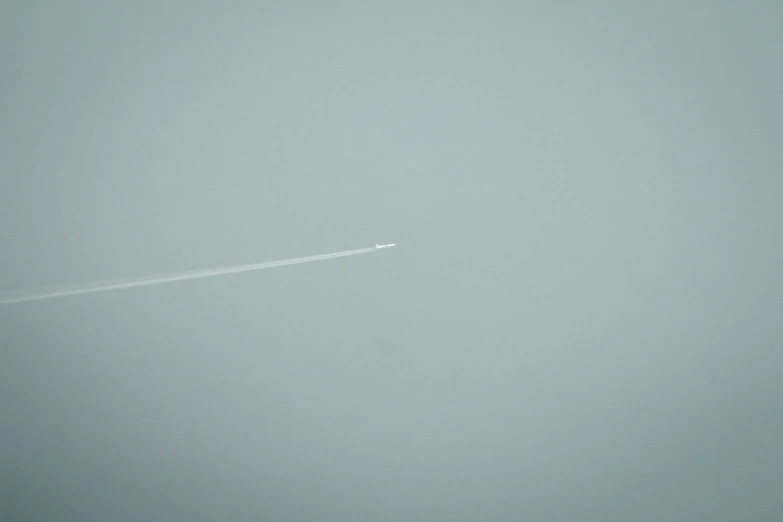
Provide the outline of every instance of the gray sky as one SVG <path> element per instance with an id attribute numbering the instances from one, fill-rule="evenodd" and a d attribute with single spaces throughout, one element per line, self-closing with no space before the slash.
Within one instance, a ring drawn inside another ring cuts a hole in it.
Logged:
<path id="1" fill-rule="evenodd" d="M 389 251 L 232 276 L 5 306 L 0 311 L 0 516 L 5 521 L 93 520 L 458 521 L 722 521 L 783 519 L 783 384 L 783 271 L 783 152 L 783 11 L 778 2 L 603 2 L 578 8 L 563 2 L 276 2 L 183 3 L 18 1 L 0 7 L 0 290 L 148 275 L 317 254 L 397 242 Z"/>

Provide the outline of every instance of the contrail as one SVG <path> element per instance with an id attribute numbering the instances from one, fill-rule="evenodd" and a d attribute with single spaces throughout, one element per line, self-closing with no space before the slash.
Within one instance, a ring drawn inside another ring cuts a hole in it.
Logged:
<path id="1" fill-rule="evenodd" d="M 297 264 L 306 263 L 341 257 L 356 255 L 377 251 L 378 247 L 360 249 L 274 261 L 231 266 L 227 267 L 177 273 L 161 276 L 121 281 L 99 283 L 68 290 L 63 290 L 0 299 L 0 305 L 70 296 L 114 290 L 146 286 L 239 273 Z"/>

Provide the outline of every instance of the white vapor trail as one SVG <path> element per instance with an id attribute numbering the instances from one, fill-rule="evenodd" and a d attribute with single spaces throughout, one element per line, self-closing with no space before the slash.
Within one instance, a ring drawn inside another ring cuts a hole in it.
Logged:
<path id="1" fill-rule="evenodd" d="M 99 283 L 88 286 L 34 294 L 0 299 L 0 305 L 70 296 L 114 290 L 161 284 L 180 281 L 240 273 L 277 267 L 311 262 L 372 252 L 379 250 L 375 247 L 366 248 L 283 260 L 231 266 L 227 267 L 185 272 L 154 277 L 121 281 Z"/>

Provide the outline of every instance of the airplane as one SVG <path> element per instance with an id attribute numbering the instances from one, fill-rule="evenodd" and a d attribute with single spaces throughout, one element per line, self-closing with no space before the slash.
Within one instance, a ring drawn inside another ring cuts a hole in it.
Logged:
<path id="1" fill-rule="evenodd" d="M 388 244 L 384 245 L 376 244 L 376 248 L 384 248 L 396 246 L 396 244 Z"/>

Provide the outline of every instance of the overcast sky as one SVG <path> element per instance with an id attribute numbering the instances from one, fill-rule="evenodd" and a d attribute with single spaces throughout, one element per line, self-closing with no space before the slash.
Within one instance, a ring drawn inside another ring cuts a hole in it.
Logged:
<path id="1" fill-rule="evenodd" d="M 395 242 L 396 248 L 363 255 L 229 276 L 0 307 L 0 520 L 9 521 L 271 520 L 276 521 L 778 521 L 783 519 L 783 246 L 783 9 L 777 1 L 539 2 L 116 2 L 4 1 L 0 19 L 0 291 L 166 273 L 319 254 Z"/>

